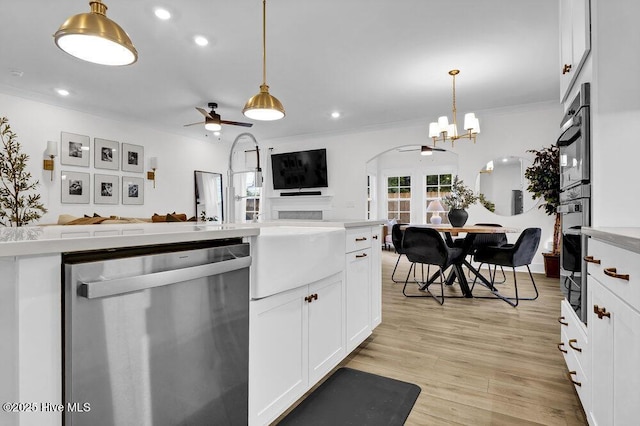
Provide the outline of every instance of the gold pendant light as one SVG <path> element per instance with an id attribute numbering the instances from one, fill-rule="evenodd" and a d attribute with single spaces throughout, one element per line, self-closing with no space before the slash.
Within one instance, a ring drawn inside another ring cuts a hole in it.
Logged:
<path id="1" fill-rule="evenodd" d="M 453 99 L 452 116 L 453 120 L 450 124 L 447 116 L 443 116 L 439 117 L 437 122 L 430 123 L 429 130 L 429 137 L 433 138 L 434 147 L 437 141 L 451 141 L 452 147 L 456 140 L 463 138 L 467 138 L 476 142 L 476 137 L 480 130 L 479 121 L 474 113 L 466 113 L 464 119 L 464 127 L 465 133 L 458 135 L 457 122 L 456 95 L 456 89 L 455 80 L 460 71 L 455 69 L 449 71 L 453 81 Z"/>
<path id="2" fill-rule="evenodd" d="M 266 0 L 263 0 L 263 81 L 260 87 L 260 92 L 256 95 L 249 99 L 243 109 L 243 113 L 246 117 L 257 120 L 266 121 L 278 120 L 285 116 L 285 111 L 283 106 L 280 101 L 269 93 L 269 87 L 266 83 Z"/>
<path id="3" fill-rule="evenodd" d="M 107 6 L 99 0 L 93 0 L 89 2 L 91 9 L 91 13 L 83 13 L 72 16 L 65 21 L 54 35 L 56 45 L 65 52 L 82 60 L 103 65 L 119 66 L 132 64 L 137 61 L 138 54 L 131 40 L 125 31 L 116 23 L 106 16 Z"/>

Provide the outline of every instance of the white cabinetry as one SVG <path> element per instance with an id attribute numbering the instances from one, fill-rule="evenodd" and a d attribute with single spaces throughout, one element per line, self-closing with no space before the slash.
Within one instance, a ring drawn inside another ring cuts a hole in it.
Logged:
<path id="1" fill-rule="evenodd" d="M 593 238 L 589 239 L 588 252 L 588 305 L 589 309 L 588 328 L 589 339 L 591 346 L 591 374 L 592 402 L 588 412 L 588 420 L 591 425 L 636 425 L 640 416 L 640 399 L 638 392 L 640 388 L 640 371 L 637 367 L 640 355 L 640 254 L 623 249 Z"/>
<path id="2" fill-rule="evenodd" d="M 561 341 L 558 345 L 558 349 L 562 352 L 568 369 L 568 379 L 573 383 L 586 413 L 590 404 L 591 391 L 589 379 L 590 375 L 590 366 L 588 340 L 586 327 L 580 320 L 573 309 L 565 298 L 561 303 L 561 316 L 559 319 L 561 326 Z"/>
<path id="3" fill-rule="evenodd" d="M 372 262 L 371 245 L 372 233 L 370 227 L 349 229 L 346 233 L 346 261 L 345 272 L 346 294 L 346 318 L 347 352 L 351 352 L 371 334 L 371 288 Z"/>
<path id="4" fill-rule="evenodd" d="M 560 0 L 560 62 L 561 60 L 560 94 L 561 102 L 565 100 L 583 65 L 590 50 L 590 4 L 589 0 Z"/>
<path id="5" fill-rule="evenodd" d="M 344 292 L 342 273 L 314 283 L 258 300 L 251 301 L 250 308 L 250 424 L 268 424 L 285 410 L 344 358 Z"/>
<path id="6" fill-rule="evenodd" d="M 382 226 L 371 227 L 372 239 L 372 243 L 371 276 L 371 330 L 375 329 L 382 321 L 382 280 L 381 261 L 382 233 Z"/>

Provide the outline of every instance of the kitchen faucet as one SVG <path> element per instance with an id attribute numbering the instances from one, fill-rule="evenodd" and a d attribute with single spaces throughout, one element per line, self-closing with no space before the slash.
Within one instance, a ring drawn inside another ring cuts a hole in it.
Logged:
<path id="1" fill-rule="evenodd" d="M 235 139 L 231 147 L 229 157 L 227 196 L 227 211 L 225 223 L 235 223 L 235 202 L 245 197 L 235 195 L 235 189 L 233 185 L 233 175 L 241 173 L 246 173 L 249 171 L 233 171 L 232 160 L 233 153 L 237 143 L 243 137 L 249 137 L 255 145 L 256 149 L 256 156 L 257 162 L 255 172 L 255 187 L 262 187 L 262 171 L 260 165 L 259 147 L 256 138 L 250 133 L 246 132 L 238 135 Z M 257 216 L 254 215 L 254 221 L 257 221 Z"/>

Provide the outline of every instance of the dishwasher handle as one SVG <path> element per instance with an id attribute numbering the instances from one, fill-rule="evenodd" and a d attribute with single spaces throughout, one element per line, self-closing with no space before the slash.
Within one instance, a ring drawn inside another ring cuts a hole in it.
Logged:
<path id="1" fill-rule="evenodd" d="M 88 282 L 81 282 L 79 288 L 79 294 L 85 298 L 92 299 L 124 294 L 177 283 L 191 280 L 225 273 L 244 268 L 249 267 L 251 263 L 251 256 L 246 256 L 225 261 L 190 267 L 142 275 L 108 280 Z"/>

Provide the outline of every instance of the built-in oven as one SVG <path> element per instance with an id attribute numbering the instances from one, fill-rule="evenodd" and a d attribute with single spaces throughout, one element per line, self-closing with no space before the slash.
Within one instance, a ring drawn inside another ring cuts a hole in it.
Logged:
<path id="1" fill-rule="evenodd" d="M 560 171 L 561 175 L 560 186 L 562 190 L 585 183 L 589 183 L 591 170 L 590 163 L 590 110 L 589 106 L 590 96 L 590 88 L 589 83 L 583 83 L 579 93 L 568 107 L 561 124 L 561 131 L 557 143 L 560 149 Z"/>
<path id="2" fill-rule="evenodd" d="M 587 250 L 587 237 L 581 234 L 580 229 L 591 225 L 591 176 L 590 153 L 591 149 L 590 134 L 590 87 L 588 82 L 580 86 L 580 91 L 568 107 L 561 123 L 560 135 L 557 141 L 560 157 L 560 204 L 557 210 L 561 215 L 562 245 L 561 258 L 561 290 L 581 321 L 586 322 L 587 318 L 586 301 L 587 295 L 586 262 L 582 259 Z"/>

